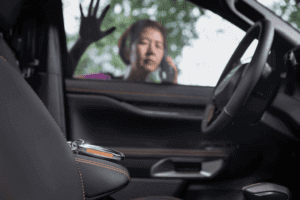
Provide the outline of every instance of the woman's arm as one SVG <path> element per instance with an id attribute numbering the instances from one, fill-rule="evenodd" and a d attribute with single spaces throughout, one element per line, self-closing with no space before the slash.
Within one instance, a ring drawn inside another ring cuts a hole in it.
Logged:
<path id="1" fill-rule="evenodd" d="M 108 29 L 110 30 L 104 31 L 100 31 L 100 27 L 105 16 L 110 7 L 110 5 L 106 6 L 106 7 L 100 17 L 100 18 L 95 17 L 98 10 L 100 0 L 97 0 L 97 1 L 93 14 L 92 11 L 93 0 L 91 0 L 91 2 L 89 6 L 88 15 L 85 17 L 83 13 L 81 4 L 80 3 L 81 21 L 79 35 L 79 39 L 77 40 L 75 44 L 72 48 L 69 53 L 72 63 L 72 74 L 73 74 L 78 63 L 81 57 L 89 45 L 99 40 L 112 33 L 115 29 L 115 27 Z"/>
<path id="2" fill-rule="evenodd" d="M 70 57 L 72 62 L 71 65 L 73 69 L 71 74 L 73 74 L 80 59 L 83 54 L 87 48 L 87 47 L 92 43 L 84 41 L 79 37 L 74 45 L 71 49 L 69 53 Z"/>

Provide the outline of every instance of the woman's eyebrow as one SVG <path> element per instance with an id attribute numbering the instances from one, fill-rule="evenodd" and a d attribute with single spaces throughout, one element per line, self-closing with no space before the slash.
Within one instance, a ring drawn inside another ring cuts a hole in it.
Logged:
<path id="1" fill-rule="evenodd" d="M 140 39 L 146 39 L 151 40 L 151 38 L 150 37 L 146 35 L 147 36 L 141 36 Z M 164 41 L 158 40 L 154 40 L 157 41 L 162 42 Z"/>

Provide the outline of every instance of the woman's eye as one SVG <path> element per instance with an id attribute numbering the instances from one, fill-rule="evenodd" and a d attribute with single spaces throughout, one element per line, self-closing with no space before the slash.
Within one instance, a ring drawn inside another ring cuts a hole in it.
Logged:
<path id="1" fill-rule="evenodd" d="M 148 44 L 146 40 L 143 40 L 138 43 L 142 44 Z"/>
<path id="2" fill-rule="evenodd" d="M 163 48 L 163 45 L 160 43 L 159 42 L 156 46 L 158 47 L 156 48 Z"/>

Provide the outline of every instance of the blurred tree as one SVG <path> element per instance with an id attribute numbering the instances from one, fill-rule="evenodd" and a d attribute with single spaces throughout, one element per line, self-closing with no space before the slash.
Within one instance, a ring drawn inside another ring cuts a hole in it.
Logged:
<path id="1" fill-rule="evenodd" d="M 107 0 L 105 5 L 101 5 L 101 0 L 97 16 L 99 17 L 106 5 L 110 3 L 111 7 L 104 19 L 101 30 L 106 30 L 114 26 L 116 27 L 116 30 L 108 36 L 90 46 L 80 60 L 75 72 L 75 76 L 87 71 L 92 72 L 97 72 L 97 70 L 101 69 L 105 72 L 109 72 L 115 74 L 116 70 L 122 71 L 126 70 L 126 66 L 121 59 L 116 50 L 119 38 L 130 25 L 141 19 L 151 19 L 160 22 L 167 30 L 167 35 L 168 53 L 177 67 L 178 65 L 177 59 L 181 56 L 183 46 L 190 45 L 192 40 L 198 38 L 195 25 L 199 17 L 205 14 L 205 10 L 200 8 L 193 4 L 184 0 L 143 0 Z M 97 55 L 99 58 L 97 63 L 93 63 L 92 59 L 88 55 L 91 48 L 97 49 Z M 67 41 L 68 45 L 75 42 L 78 36 L 70 35 L 67 34 Z M 103 66 L 108 63 L 112 67 L 108 69 Z M 88 6 L 83 6 L 84 11 L 88 11 Z M 107 59 L 108 52 L 112 55 L 110 59 Z M 79 27 L 80 19 L 77 18 Z M 86 66 L 87 67 L 92 69 L 85 70 Z M 90 65 L 96 65 L 99 67 L 94 67 Z M 83 0 L 79 1 L 82 3 Z M 180 70 L 178 72 L 179 75 Z"/>
<path id="2" fill-rule="evenodd" d="M 289 16 L 288 22 L 289 22 L 296 28 L 299 30 L 300 30 L 300 8 L 294 1 L 293 6 L 291 1 L 287 1 L 285 0 L 285 1 L 287 5 L 288 6 L 282 6 L 281 8 L 283 13 L 285 13 L 286 9 L 286 8 L 291 7 L 292 7 L 291 12 Z"/>

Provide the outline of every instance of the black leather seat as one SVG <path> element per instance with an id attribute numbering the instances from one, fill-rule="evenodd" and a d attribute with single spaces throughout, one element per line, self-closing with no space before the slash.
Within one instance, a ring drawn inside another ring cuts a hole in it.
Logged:
<path id="1" fill-rule="evenodd" d="M 75 160 L 74 156 L 62 134 L 59 128 L 43 104 L 39 99 L 31 88 L 23 78 L 20 73 L 1 57 L 0 60 L 0 91 L 1 95 L 0 102 L 0 133 L 2 137 L 0 145 L 0 195 L 1 199 L 80 199 L 84 198 L 84 190 L 83 181 L 78 169 L 78 165 Z"/>

